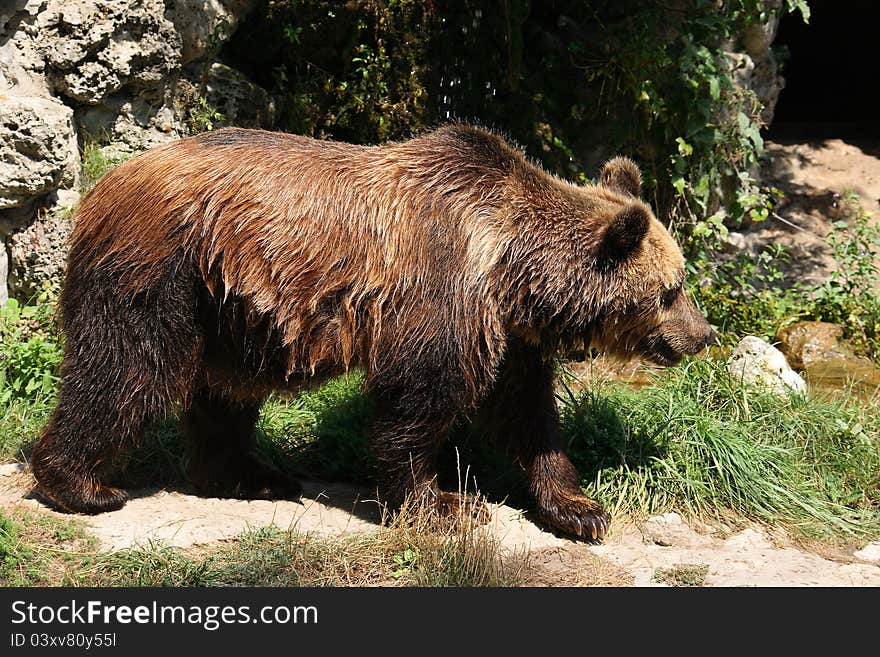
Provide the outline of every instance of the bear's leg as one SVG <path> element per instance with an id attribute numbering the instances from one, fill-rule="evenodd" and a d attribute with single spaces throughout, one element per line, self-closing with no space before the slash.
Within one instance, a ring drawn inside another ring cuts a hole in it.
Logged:
<path id="1" fill-rule="evenodd" d="M 57 407 L 30 456 L 30 463 L 38 485 L 37 492 L 62 509 L 70 512 L 97 513 L 121 508 L 128 497 L 124 491 L 105 485 L 103 479 L 119 456 L 140 437 L 145 427 L 157 421 L 182 397 L 194 374 L 200 353 L 200 341 L 192 319 L 178 321 L 187 299 L 171 284 L 157 296 L 144 295 L 124 302 L 115 297 L 116 281 L 96 285 L 69 278 L 62 304 L 67 337 Z M 169 310 L 166 304 L 175 305 L 176 311 Z"/>
<path id="2" fill-rule="evenodd" d="M 54 505 L 65 511 L 93 514 L 121 508 L 129 497 L 124 491 L 101 483 L 102 476 L 108 469 L 122 444 L 128 442 L 127 437 L 139 430 L 140 419 L 129 416 L 130 422 L 120 416 L 116 397 L 101 389 L 101 383 L 90 377 L 68 373 L 63 379 L 57 406 L 39 441 L 30 455 L 30 465 L 38 483 L 37 492 Z"/>
<path id="3" fill-rule="evenodd" d="M 539 519 L 565 535 L 587 540 L 597 540 L 604 537 L 611 518 L 598 503 L 582 494 L 579 474 L 564 452 L 560 437 L 559 420 L 553 388 L 554 370 L 552 360 L 541 353 L 539 349 L 517 340 L 510 340 L 496 384 L 483 403 L 480 414 L 488 429 L 513 457 L 517 465 L 523 469 L 528 479 L 530 490 L 536 501 Z"/>
<path id="4" fill-rule="evenodd" d="M 379 463 L 379 489 L 381 500 L 392 508 L 399 508 L 406 500 L 445 516 L 456 517 L 464 509 L 481 521 L 488 521 L 489 513 L 481 503 L 462 494 L 440 491 L 437 482 L 437 457 L 440 448 L 459 412 L 468 405 L 464 386 L 458 381 L 454 370 L 418 363 L 411 363 L 400 369 L 400 376 L 394 377 L 371 374 L 366 384 L 373 401 L 374 414 L 373 435 L 373 450 Z"/>
<path id="5" fill-rule="evenodd" d="M 262 400 L 233 400 L 203 388 L 195 394 L 183 416 L 183 429 L 189 443 L 190 455 L 188 473 L 193 484 L 199 492 L 207 495 L 245 499 L 297 498 L 301 490 L 297 482 L 259 460 L 254 454 L 255 442 L 254 430 Z"/>

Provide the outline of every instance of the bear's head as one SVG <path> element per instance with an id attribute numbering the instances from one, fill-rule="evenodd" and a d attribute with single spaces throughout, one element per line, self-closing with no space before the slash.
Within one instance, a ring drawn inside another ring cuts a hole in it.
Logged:
<path id="1" fill-rule="evenodd" d="M 518 286 L 519 305 L 529 310 L 519 316 L 518 325 L 532 332 L 528 337 L 539 340 L 545 331 L 570 344 L 582 338 L 593 347 L 624 358 L 639 355 L 661 365 L 674 365 L 685 355 L 697 354 L 715 341 L 715 333 L 684 290 L 685 258 L 665 226 L 654 215 L 649 206 L 641 200 L 641 173 L 635 164 L 627 158 L 616 157 L 604 165 L 598 185 L 581 187 L 555 181 L 553 194 L 536 194 L 533 186 L 525 193 L 539 201 L 529 219 L 520 222 L 520 250 L 527 252 L 529 264 Z"/>
<path id="2" fill-rule="evenodd" d="M 603 294 L 599 312 L 590 329 L 592 345 L 619 356 L 640 355 L 662 365 L 674 365 L 685 355 L 697 354 L 715 341 L 715 333 L 684 290 L 685 262 L 681 251 L 664 225 L 656 219 L 649 207 L 641 201 L 641 174 L 635 163 L 626 158 L 617 157 L 607 163 L 602 170 L 598 189 L 608 191 L 607 201 L 598 205 L 604 210 L 597 236 L 593 240 L 593 267 Z"/>

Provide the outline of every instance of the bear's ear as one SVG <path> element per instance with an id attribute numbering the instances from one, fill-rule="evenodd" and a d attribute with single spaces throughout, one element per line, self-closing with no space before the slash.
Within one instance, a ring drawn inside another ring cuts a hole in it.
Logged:
<path id="1" fill-rule="evenodd" d="M 608 161 L 603 167 L 600 177 L 600 184 L 616 192 L 637 198 L 641 198 L 641 188 L 642 182 L 640 170 L 636 164 L 630 159 L 622 156 L 618 156 Z"/>
<path id="2" fill-rule="evenodd" d="M 649 227 L 651 217 L 645 206 L 639 203 L 631 203 L 616 214 L 612 219 L 603 234 L 597 255 L 597 262 L 601 268 L 608 268 L 616 265 L 626 260 L 634 253 L 645 237 Z"/>

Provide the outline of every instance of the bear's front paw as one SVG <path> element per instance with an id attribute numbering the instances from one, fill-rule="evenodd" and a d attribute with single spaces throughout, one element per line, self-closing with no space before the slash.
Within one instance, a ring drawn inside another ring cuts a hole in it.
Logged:
<path id="1" fill-rule="evenodd" d="M 581 540 L 596 541 L 603 539 L 610 523 L 610 515 L 596 502 L 584 496 L 575 494 L 564 494 L 555 497 L 539 505 L 538 514 L 541 520 L 564 535 Z"/>

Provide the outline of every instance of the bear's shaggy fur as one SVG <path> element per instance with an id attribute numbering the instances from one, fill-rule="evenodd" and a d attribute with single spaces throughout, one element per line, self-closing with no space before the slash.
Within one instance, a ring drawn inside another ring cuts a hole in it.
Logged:
<path id="1" fill-rule="evenodd" d="M 640 199 L 641 174 L 631 161 L 617 157 L 605 166 L 598 185 L 579 187 L 550 176 L 492 132 L 456 124 L 409 141 L 373 148 L 260 131 L 225 129 L 157 147 L 111 170 L 84 200 L 76 216 L 60 309 L 67 337 L 58 405 L 30 459 L 41 492 L 63 510 L 92 513 L 121 508 L 127 494 L 102 482 L 114 459 L 147 426 L 180 403 L 185 433 L 191 442 L 190 475 L 200 491 L 246 497 L 296 495 L 298 486 L 252 458 L 252 431 L 262 402 L 272 389 L 293 389 L 360 365 L 366 370 L 366 389 L 374 403 L 374 440 L 384 499 L 396 505 L 409 493 L 445 512 L 458 506 L 458 496 L 437 490 L 435 464 L 438 448 L 458 414 L 481 415 L 527 476 L 540 518 L 558 531 L 589 540 L 603 537 L 609 516 L 581 492 L 578 475 L 562 450 L 553 391 L 553 355 L 561 345 L 582 338 L 619 355 L 642 354 L 666 365 L 703 349 L 713 337 L 709 326 L 682 291 L 685 261 L 668 232 Z"/>

